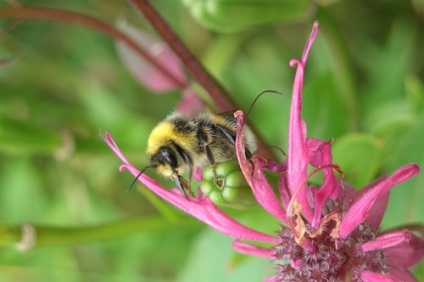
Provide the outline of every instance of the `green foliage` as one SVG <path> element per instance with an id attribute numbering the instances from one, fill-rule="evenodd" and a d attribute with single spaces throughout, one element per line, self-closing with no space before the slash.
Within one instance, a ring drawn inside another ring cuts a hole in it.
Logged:
<path id="1" fill-rule="evenodd" d="M 182 1 L 189 10 L 193 17 L 195 18 L 206 27 L 219 32 L 236 32 L 254 26 L 278 21 L 280 22 L 297 20 L 304 17 L 311 8 L 311 1 L 307 0 L 257 0 L 250 1 L 228 0 L 214 0 L 210 1 L 200 0 L 184 0 Z"/>
<path id="2" fill-rule="evenodd" d="M 379 141 L 371 135 L 359 134 L 347 134 L 335 141 L 333 148 L 333 152 L 334 162 L 338 164 L 343 170 L 344 176 L 344 180 L 356 187 L 360 188 L 371 182 L 375 179 L 379 169 L 381 166 L 381 159 L 382 147 Z M 358 159 L 358 155 L 362 157 Z"/>

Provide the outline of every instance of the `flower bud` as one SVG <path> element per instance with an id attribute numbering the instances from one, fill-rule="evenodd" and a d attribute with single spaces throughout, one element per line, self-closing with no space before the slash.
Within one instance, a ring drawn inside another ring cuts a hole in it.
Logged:
<path id="1" fill-rule="evenodd" d="M 249 208 L 257 205 L 256 199 L 254 197 L 250 188 L 245 179 L 237 161 L 233 160 L 231 161 L 223 162 L 215 164 L 216 179 L 211 165 L 203 169 L 203 179 L 200 185 L 201 191 L 210 198 L 211 201 L 217 205 L 239 209 Z M 267 174 L 268 178 L 274 186 L 272 187 L 277 187 L 278 177 L 277 175 Z"/>
<path id="2" fill-rule="evenodd" d="M 203 171 L 203 179 L 200 185 L 202 192 L 209 197 L 211 201 L 217 205 L 240 209 L 254 206 L 256 203 L 250 188 L 246 182 L 237 162 L 235 161 L 228 161 L 220 163 L 215 164 L 216 180 L 214 175 L 212 166 L 206 167 Z"/>

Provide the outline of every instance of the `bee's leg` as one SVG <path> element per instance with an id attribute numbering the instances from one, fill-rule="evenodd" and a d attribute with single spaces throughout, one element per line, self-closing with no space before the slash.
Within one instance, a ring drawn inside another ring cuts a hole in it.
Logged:
<path id="1" fill-rule="evenodd" d="M 213 173 L 216 180 L 217 177 L 215 169 L 215 159 L 208 145 L 205 145 L 204 147 L 208 161 L 211 166 L 213 170 Z"/>
<path id="2" fill-rule="evenodd" d="M 218 188 L 222 188 L 222 183 L 221 185 L 222 179 L 219 179 L 216 172 L 215 164 L 215 160 L 213 155 L 209 147 L 209 146 L 206 145 L 204 148 L 205 149 L 207 158 L 212 169 L 213 174 L 214 178 L 214 183 Z"/>
<path id="3" fill-rule="evenodd" d="M 191 156 L 184 150 L 179 146 L 175 144 L 175 147 L 180 156 L 183 158 L 184 162 L 189 168 L 189 176 L 188 182 L 179 175 L 178 174 L 175 170 L 174 174 L 178 176 L 180 183 L 181 183 L 185 184 L 183 185 L 189 192 L 190 196 L 193 196 L 194 198 L 194 194 L 192 190 L 191 189 L 191 184 L 193 173 L 193 162 Z"/>
<path id="4" fill-rule="evenodd" d="M 198 133 L 200 144 L 202 148 L 205 153 L 209 163 L 211 165 L 214 176 L 215 182 L 217 181 L 217 177 L 215 167 L 215 159 L 211 150 L 209 146 L 209 141 L 207 136 L 204 132 L 200 130 Z"/>
<path id="5" fill-rule="evenodd" d="M 186 181 L 183 177 L 176 173 L 171 177 L 174 180 L 177 186 L 183 193 L 186 198 L 189 199 L 189 198 L 186 192 L 186 189 L 190 191 L 188 192 L 192 195 L 191 189 L 187 182 Z"/>
<path id="6" fill-rule="evenodd" d="M 217 188 L 222 189 L 224 185 L 224 179 L 218 177 L 217 173 L 216 172 L 215 163 L 216 165 L 215 159 L 209 146 L 205 144 L 204 148 L 208 160 L 211 167 L 212 167 L 212 171 L 214 176 L 214 183 Z"/>
<path id="7" fill-rule="evenodd" d="M 189 192 L 189 193 L 193 198 L 194 196 L 194 194 L 191 188 L 191 184 L 193 175 L 193 168 L 191 165 L 189 168 L 188 180 L 187 184 L 187 188 Z"/>

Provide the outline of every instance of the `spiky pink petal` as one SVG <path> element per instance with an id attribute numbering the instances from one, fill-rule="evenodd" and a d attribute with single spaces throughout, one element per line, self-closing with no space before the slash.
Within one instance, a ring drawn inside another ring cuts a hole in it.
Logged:
<path id="1" fill-rule="evenodd" d="M 344 217 L 341 225 L 339 234 L 341 239 L 345 239 L 350 233 L 353 230 L 360 224 L 366 220 L 369 216 L 375 203 L 392 188 L 396 185 L 407 180 L 413 176 L 419 173 L 419 167 L 414 164 L 409 164 L 411 165 L 406 165 L 396 171 L 390 176 L 386 179 L 380 182 L 366 193 L 358 200 L 352 205 L 348 212 Z"/>
<path id="2" fill-rule="evenodd" d="M 386 209 L 389 201 L 390 192 L 385 194 L 381 195 L 378 200 L 374 205 L 371 210 L 366 220 L 366 223 L 371 226 L 375 227 L 379 227 L 383 218 Z"/>
<path id="3" fill-rule="evenodd" d="M 409 241 L 397 247 L 389 248 L 385 250 L 385 257 L 387 258 L 391 265 L 408 268 L 416 264 L 421 261 L 424 256 L 424 239 L 415 235 L 410 232 L 410 237 Z"/>
<path id="4" fill-rule="evenodd" d="M 203 178 L 203 169 L 201 168 L 195 168 L 193 174 L 193 180 L 194 178 L 197 182 L 201 182 Z"/>
<path id="5" fill-rule="evenodd" d="M 262 257 L 270 259 L 270 258 L 274 257 L 275 253 L 275 250 L 273 249 L 264 248 L 239 241 L 240 240 L 235 240 L 232 245 L 234 249 L 240 253 L 248 255 L 254 255 L 252 256 Z"/>
<path id="6" fill-rule="evenodd" d="M 314 166 L 322 169 L 324 175 L 323 184 L 317 189 L 310 190 L 313 194 L 314 198 L 313 200 L 314 204 L 314 215 L 312 220 L 311 225 L 315 228 L 319 226 L 322 213 L 322 209 L 324 205 L 328 198 L 335 199 L 337 198 L 340 192 L 340 185 L 333 171 L 332 163 L 331 146 L 331 142 L 324 142 L 320 140 L 316 139 L 308 139 L 307 144 L 309 156 L 309 163 Z"/>
<path id="7" fill-rule="evenodd" d="M 390 277 L 394 279 L 395 281 L 404 282 L 416 282 L 418 281 L 414 275 L 408 270 L 395 267 L 392 267 L 389 272 Z"/>
<path id="8" fill-rule="evenodd" d="M 361 273 L 361 279 L 365 282 L 401 282 L 400 280 L 394 279 L 386 275 L 381 274 L 368 271 L 365 271 Z"/>
<path id="9" fill-rule="evenodd" d="M 249 240 L 266 242 L 271 243 L 278 243 L 278 238 L 252 229 L 245 226 L 224 213 L 205 196 L 201 195 L 197 198 L 190 197 L 189 200 L 178 188 L 170 189 L 165 189 L 159 185 L 156 181 L 145 175 L 141 175 L 138 179 L 141 183 L 165 200 L 187 213 L 211 226 L 213 228 L 222 233 L 235 238 Z M 139 170 L 132 166 L 120 151 L 109 132 L 103 138 L 107 144 L 124 163 L 124 165 L 121 165 L 120 170 L 127 169 L 135 176 L 139 176 Z"/>
<path id="10" fill-rule="evenodd" d="M 286 212 L 282 207 L 272 188 L 269 184 L 262 170 L 262 164 L 260 159 L 251 158 L 251 161 L 247 160 L 245 153 L 244 141 L 242 132 L 244 123 L 242 111 L 237 111 L 234 115 L 237 120 L 236 149 L 237 158 L 244 176 L 248 184 L 252 189 L 254 196 L 260 205 L 269 213 L 283 222 L 287 223 L 287 220 L 285 216 Z"/>
<path id="11" fill-rule="evenodd" d="M 281 176 L 278 183 L 279 193 L 282 204 L 282 206 L 286 208 L 287 207 L 289 206 L 291 199 L 291 194 L 288 188 L 287 178 L 286 175 L 282 175 L 284 176 Z"/>
<path id="12" fill-rule="evenodd" d="M 369 241 L 362 244 L 361 248 L 363 252 L 368 252 L 372 251 L 385 249 L 398 246 L 406 243 L 411 239 L 412 235 L 409 231 L 403 230 L 405 231 L 396 231 L 383 234 L 374 239 Z"/>
<path id="13" fill-rule="evenodd" d="M 370 214 L 366 220 L 367 224 L 377 229 L 380 225 L 387 207 L 389 199 L 390 193 L 385 193 L 387 194 L 382 195 L 371 210 Z M 385 175 L 383 175 L 371 183 L 360 189 L 359 191 L 354 189 L 344 189 L 343 193 L 345 193 L 344 198 L 347 199 L 352 199 L 352 202 L 356 202 L 365 194 L 370 190 L 374 188 L 377 184 L 385 180 L 388 177 Z"/>
<path id="14" fill-rule="evenodd" d="M 292 100 L 290 111 L 289 131 L 288 152 L 288 187 L 292 194 L 292 195 L 297 194 L 297 200 L 302 207 L 302 212 L 308 220 L 312 220 L 313 214 L 308 204 L 305 186 L 306 184 L 304 180 L 307 174 L 307 158 L 308 156 L 306 144 L 306 126 L 301 117 L 303 78 L 304 68 L 311 47 L 314 41 L 318 31 L 318 22 L 315 22 L 310 36 L 303 53 L 301 61 L 297 60 L 290 60 L 290 66 L 297 66 L 293 89 Z"/>

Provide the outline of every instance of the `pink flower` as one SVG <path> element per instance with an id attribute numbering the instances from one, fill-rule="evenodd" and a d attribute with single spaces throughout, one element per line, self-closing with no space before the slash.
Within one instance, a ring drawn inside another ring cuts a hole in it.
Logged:
<path id="1" fill-rule="evenodd" d="M 419 167 L 413 163 L 402 167 L 389 176 L 381 178 L 358 191 L 337 178 L 336 171 L 342 176 L 340 168 L 332 161 L 331 142 L 306 138 L 306 125 L 301 117 L 303 74 L 309 51 L 318 32 L 318 23 L 315 23 L 301 60 L 292 60 L 289 65 L 297 67 L 294 84 L 290 117 L 289 136 L 287 159 L 284 163 L 279 163 L 254 155 L 250 160 L 246 159 L 243 141 L 241 134 L 244 122 L 241 110 L 235 113 L 238 124 L 236 143 L 237 155 L 240 167 L 258 203 L 269 213 L 283 223 L 276 235 L 269 235 L 246 226 L 230 217 L 201 193 L 196 197 L 185 197 L 177 188 L 166 190 L 146 175 L 141 175 L 139 181 L 167 201 L 219 231 L 236 239 L 232 246 L 240 253 L 263 257 L 273 260 L 278 267 L 276 275 L 265 281 L 417 281 L 408 269 L 424 257 L 424 240 L 405 229 L 380 232 L 379 227 L 388 202 L 389 192 L 391 188 L 419 173 Z M 135 176 L 140 172 L 129 163 L 120 151 L 108 132 L 104 138 L 107 143 L 123 162 L 120 170 L 127 169 Z M 280 174 L 278 196 L 267 180 L 263 170 L 269 170 Z M 323 173 L 323 180 L 319 187 L 308 184 L 309 176 L 319 172 Z M 243 240 L 263 242 L 269 243 L 269 248 L 259 247 Z M 316 169 L 308 174 L 311 167 Z"/>
<path id="2" fill-rule="evenodd" d="M 162 94 L 177 89 L 181 89 L 183 94 L 181 101 L 176 105 L 176 111 L 184 113 L 189 116 L 195 116 L 205 107 L 198 94 L 194 91 L 183 69 L 180 61 L 171 49 L 164 43 L 153 38 L 139 29 L 121 20 L 118 24 L 121 30 L 136 41 L 145 51 L 149 57 L 143 59 L 129 47 L 121 41 L 117 41 L 117 50 L 124 64 L 139 83 L 149 89 L 158 94 Z"/>

